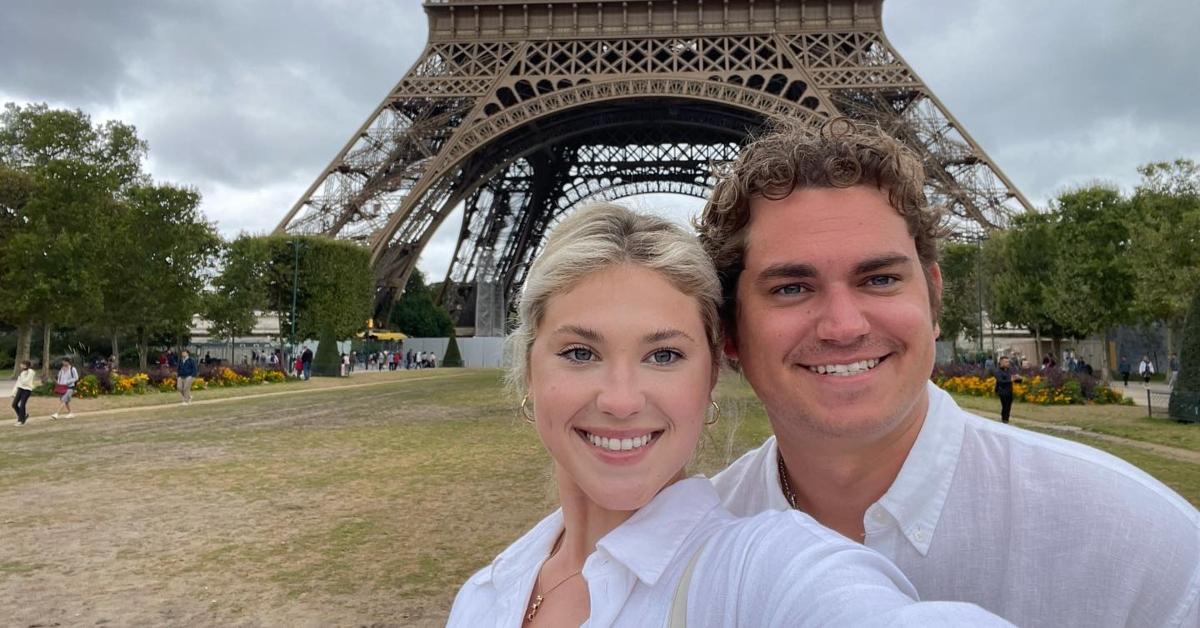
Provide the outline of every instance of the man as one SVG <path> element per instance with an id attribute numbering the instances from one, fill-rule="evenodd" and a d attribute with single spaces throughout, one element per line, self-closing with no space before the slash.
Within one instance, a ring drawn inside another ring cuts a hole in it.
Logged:
<path id="1" fill-rule="evenodd" d="M 1145 386 L 1147 387 L 1155 371 L 1154 366 L 1148 355 L 1144 355 L 1139 364 L 1138 371 L 1142 378 Z"/>
<path id="2" fill-rule="evenodd" d="M 189 405 L 191 402 L 191 389 L 195 378 L 198 373 L 198 366 L 195 360 L 190 357 L 189 351 L 185 349 L 181 353 L 181 357 L 178 368 L 176 381 L 177 389 L 181 395 L 181 405 Z"/>
<path id="3" fill-rule="evenodd" d="M 818 133 L 788 121 L 750 145 L 724 170 L 697 226 L 723 280 L 727 358 L 741 370 L 763 404 L 775 435 L 713 479 L 727 507 L 740 516 L 772 509 L 798 508 L 829 527 L 890 557 L 915 585 L 922 599 L 971 601 L 1021 626 L 1196 626 L 1200 618 L 1200 513 L 1156 480 L 1116 458 L 1084 446 L 990 421 L 961 410 L 950 396 L 928 382 L 934 362 L 942 279 L 936 260 L 941 220 L 925 203 L 923 165 L 912 153 L 879 131 L 842 118 L 831 121 Z"/>
<path id="4" fill-rule="evenodd" d="M 1181 365 L 1176 353 L 1171 353 L 1169 359 L 1169 365 L 1168 363 L 1169 372 L 1168 387 L 1173 390 L 1181 369 Z"/>
<path id="5" fill-rule="evenodd" d="M 301 363 L 304 380 L 309 380 L 311 376 L 311 368 L 313 357 L 313 353 L 310 348 L 305 347 L 301 355 Z"/>
<path id="6" fill-rule="evenodd" d="M 1132 370 L 1128 359 L 1123 355 L 1120 359 L 1118 369 L 1123 381 L 1123 385 L 1127 388 L 1129 384 L 1129 378 Z"/>
<path id="7" fill-rule="evenodd" d="M 1022 376 L 1010 372 L 1010 359 L 1006 355 L 999 358 L 999 367 L 991 372 L 996 381 L 994 389 L 1001 402 L 1001 422 L 1008 424 L 1013 400 L 1013 383 L 1022 381 Z"/>

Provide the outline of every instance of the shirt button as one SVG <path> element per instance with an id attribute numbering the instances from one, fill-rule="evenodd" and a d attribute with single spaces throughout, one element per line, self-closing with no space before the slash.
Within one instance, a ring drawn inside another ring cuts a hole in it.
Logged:
<path id="1" fill-rule="evenodd" d="M 914 532 L 914 539 L 919 542 L 924 542 L 925 538 L 924 531 L 918 530 Z"/>
<path id="2" fill-rule="evenodd" d="M 880 510 L 875 510 L 871 516 L 872 520 L 878 523 L 884 523 L 886 520 L 886 516 L 884 512 Z"/>

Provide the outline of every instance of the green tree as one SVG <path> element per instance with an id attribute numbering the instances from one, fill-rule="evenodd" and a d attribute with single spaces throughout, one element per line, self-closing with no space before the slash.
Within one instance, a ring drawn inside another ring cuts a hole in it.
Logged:
<path id="1" fill-rule="evenodd" d="M 414 270 L 407 281 L 404 293 L 393 306 L 388 320 L 390 326 L 412 337 L 449 337 L 454 335 L 454 324 L 447 312 L 435 304 L 433 291 L 426 285 L 423 273 L 419 270 Z"/>
<path id="2" fill-rule="evenodd" d="M 266 280 L 269 257 L 269 247 L 263 238 L 242 236 L 222 247 L 220 271 L 212 280 L 210 288 L 203 296 L 203 317 L 210 322 L 210 333 L 231 343 L 235 337 L 250 335 L 257 320 L 257 313 L 267 308 L 267 289 Z"/>
<path id="3" fill-rule="evenodd" d="M 43 325 L 43 370 L 48 375 L 51 331 L 55 323 L 83 324 L 104 305 L 98 286 L 97 261 L 104 257 L 113 217 L 118 214 L 117 197 L 121 190 L 145 179 L 140 167 L 147 148 L 131 126 L 115 121 L 95 126 L 87 115 L 77 110 L 53 110 L 43 103 L 22 107 L 9 103 L 0 114 L 0 165 L 24 173 L 30 182 L 19 216 L 0 248 L 0 314 L 18 326 L 18 336 L 28 337 L 34 324 Z M 27 354 L 17 356 L 17 361 L 29 358 Z"/>
<path id="4" fill-rule="evenodd" d="M 1053 216 L 1042 213 L 1017 215 L 1008 230 L 994 233 L 983 245 L 983 258 L 984 275 L 989 278 L 989 316 L 993 322 L 1024 327 L 1034 332 L 1040 361 L 1041 337 L 1051 338 L 1056 353 L 1062 338 L 1079 335 L 1049 315 L 1049 303 L 1053 297 L 1048 288 L 1058 263 L 1060 252 L 1057 243 Z"/>
<path id="5" fill-rule="evenodd" d="M 1058 247 L 1057 262 L 1049 284 L 1048 312 L 1056 321 L 1075 332 L 1076 337 L 1085 337 L 1131 321 L 1134 298 L 1134 279 L 1132 269 L 1128 262 L 1130 237 L 1125 218 L 1130 210 L 1128 201 L 1116 189 L 1101 185 L 1094 185 L 1062 194 L 1057 199 L 1055 210 L 1057 221 L 1054 231 Z"/>
<path id="6" fill-rule="evenodd" d="M 196 191 L 175 186 L 137 184 L 124 191 L 118 214 L 112 217 L 107 252 L 98 262 L 100 287 L 104 306 L 91 322 L 105 330 L 112 338 L 112 354 L 120 357 L 119 338 L 127 334 L 134 335 L 140 368 L 147 367 L 150 337 L 163 332 L 179 335 L 189 329 L 194 315 L 201 310 L 201 290 L 214 264 L 220 241 L 213 226 L 204 219 L 199 210 L 200 196 Z"/>
<path id="7" fill-rule="evenodd" d="M 294 322 L 297 340 L 322 338 L 328 332 L 338 339 L 344 339 L 364 328 L 371 311 L 374 295 L 374 276 L 371 270 L 369 251 L 355 243 L 314 236 L 271 236 L 264 239 L 268 259 L 264 274 L 267 308 L 279 315 L 282 336 L 289 336 Z M 293 294 L 296 305 L 294 319 L 292 315 Z"/>
<path id="8" fill-rule="evenodd" d="M 943 284 L 942 310 L 938 320 L 942 339 L 953 342 L 961 334 L 977 340 L 980 336 L 980 288 L 979 277 L 980 249 L 977 245 L 958 242 L 945 242 L 939 256 L 939 265 L 941 269 Z"/>
<path id="9" fill-rule="evenodd" d="M 1132 240 L 1129 257 L 1134 274 L 1135 316 L 1140 322 L 1165 321 L 1168 332 L 1168 350 L 1178 353 L 1185 314 L 1200 282 L 1200 167 L 1191 160 L 1181 159 L 1173 162 L 1150 163 L 1138 169 L 1143 179 L 1131 199 L 1133 211 L 1129 212 L 1127 223 Z"/>

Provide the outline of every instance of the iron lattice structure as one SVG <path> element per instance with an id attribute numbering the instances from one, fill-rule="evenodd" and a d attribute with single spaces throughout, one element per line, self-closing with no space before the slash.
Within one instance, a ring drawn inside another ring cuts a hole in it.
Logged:
<path id="1" fill-rule="evenodd" d="M 843 115 L 875 122 L 912 147 L 924 159 L 931 202 L 942 205 L 966 227 L 988 230 L 1004 226 L 1010 216 L 1032 207 L 887 41 L 881 25 L 881 0 L 425 0 L 430 36 L 422 55 L 282 220 L 276 232 L 319 234 L 354 240 L 370 247 L 379 288 L 376 317 L 381 319 L 416 265 L 420 253 L 450 212 L 461 204 L 464 217 L 443 298 L 452 309 L 472 304 L 481 285 L 490 304 L 512 301 L 549 227 L 566 211 L 581 202 L 657 192 L 704 196 L 711 187 L 710 164 L 734 158 L 738 145 L 770 116 L 794 116 L 816 127 L 830 116 Z M 473 324 L 469 310 L 459 322 Z"/>

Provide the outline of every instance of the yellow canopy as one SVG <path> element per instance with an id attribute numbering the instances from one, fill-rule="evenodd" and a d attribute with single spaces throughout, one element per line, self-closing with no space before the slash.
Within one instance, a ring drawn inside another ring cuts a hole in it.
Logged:
<path id="1" fill-rule="evenodd" d="M 408 338 L 407 335 L 397 331 L 373 330 L 369 330 L 358 334 L 358 337 L 363 338 L 368 338 L 385 341 L 402 341 Z"/>

